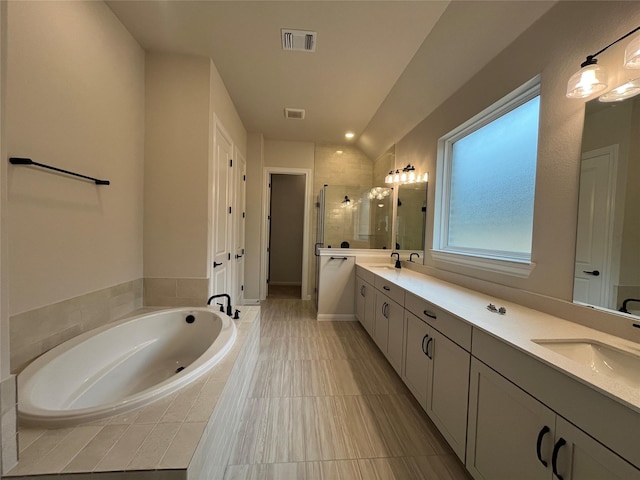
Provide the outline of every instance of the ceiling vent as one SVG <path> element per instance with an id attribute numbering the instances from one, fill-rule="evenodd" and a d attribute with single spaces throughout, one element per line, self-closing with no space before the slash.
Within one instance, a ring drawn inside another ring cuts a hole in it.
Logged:
<path id="1" fill-rule="evenodd" d="M 315 52 L 316 46 L 316 38 L 317 34 L 316 32 L 290 29 L 281 29 L 282 41 L 282 48 L 285 50 Z"/>
<path id="2" fill-rule="evenodd" d="M 294 119 L 303 120 L 305 117 L 305 110 L 303 109 L 285 108 L 285 117 L 288 119 Z"/>

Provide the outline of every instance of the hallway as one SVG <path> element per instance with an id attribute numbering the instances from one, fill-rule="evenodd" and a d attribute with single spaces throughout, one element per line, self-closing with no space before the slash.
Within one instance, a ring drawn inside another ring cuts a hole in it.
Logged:
<path id="1" fill-rule="evenodd" d="M 269 299 L 262 303 L 261 350 L 252 385 L 224 480 L 375 480 L 465 480 L 469 478 L 458 460 L 365 331 L 358 322 L 316 322 L 312 302 L 282 299 Z"/>

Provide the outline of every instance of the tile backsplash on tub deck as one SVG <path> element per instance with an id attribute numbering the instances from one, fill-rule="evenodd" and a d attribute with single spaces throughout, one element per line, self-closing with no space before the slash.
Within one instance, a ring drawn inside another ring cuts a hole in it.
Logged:
<path id="1" fill-rule="evenodd" d="M 15 373 L 20 371 L 31 361 L 43 353 L 79 334 L 118 319 L 143 305 L 143 279 L 137 279 L 39 308 L 11 316 L 10 320 L 11 372 Z"/>

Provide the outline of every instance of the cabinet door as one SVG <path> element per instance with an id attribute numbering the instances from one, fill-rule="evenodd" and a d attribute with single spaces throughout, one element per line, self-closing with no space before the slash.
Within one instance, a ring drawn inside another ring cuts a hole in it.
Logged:
<path id="1" fill-rule="evenodd" d="M 386 355 L 388 346 L 389 325 L 388 312 L 390 300 L 383 294 L 377 291 L 376 292 L 375 313 L 374 340 L 382 352 Z"/>
<path id="2" fill-rule="evenodd" d="M 365 297 L 366 293 L 365 282 L 360 278 L 356 276 L 356 289 L 355 293 L 356 305 L 356 317 L 363 326 L 365 326 Z"/>
<path id="3" fill-rule="evenodd" d="M 471 371 L 469 405 L 469 415 L 466 466 L 475 479 L 492 480 L 551 480 L 551 464 L 556 414 L 545 406 L 491 369 L 474 358 L 471 363 Z"/>
<path id="4" fill-rule="evenodd" d="M 426 410 L 427 390 L 428 370 L 431 364 L 426 353 L 426 344 L 429 338 L 429 326 L 413 314 L 405 310 L 405 338 L 404 361 L 402 379 L 423 408 Z"/>
<path id="5" fill-rule="evenodd" d="M 369 335 L 373 337 L 375 318 L 375 292 L 372 286 L 367 282 L 358 276 L 356 279 L 356 290 L 355 294 L 356 298 L 356 316 Z"/>
<path id="6" fill-rule="evenodd" d="M 555 455 L 552 455 L 552 467 L 557 474 L 553 479 L 574 480 L 635 480 L 640 479 L 640 471 L 607 448 L 587 435 L 576 427 L 559 416 L 556 422 L 556 442 L 554 448 Z"/>
<path id="7" fill-rule="evenodd" d="M 433 328 L 430 333 L 430 337 L 425 346 L 427 354 L 432 363 L 430 383 L 428 391 L 426 411 L 460 459 L 464 462 L 466 442 L 470 363 L 471 357 L 469 353 Z"/>
<path id="8" fill-rule="evenodd" d="M 388 336 L 387 357 L 390 363 L 399 375 L 401 375 L 402 369 L 402 363 L 404 347 L 404 308 L 393 300 L 387 299 L 388 303 L 387 314 L 389 322 L 388 329 Z"/>

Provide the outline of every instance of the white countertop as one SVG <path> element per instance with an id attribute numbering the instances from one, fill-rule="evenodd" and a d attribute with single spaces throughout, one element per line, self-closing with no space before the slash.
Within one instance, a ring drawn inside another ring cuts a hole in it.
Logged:
<path id="1" fill-rule="evenodd" d="M 640 344 L 627 340 L 507 301 L 406 269 L 396 269 L 390 264 L 386 265 L 358 263 L 358 265 L 413 294 L 426 300 L 477 328 L 500 339 L 506 343 L 559 371 L 597 390 L 616 401 L 640 413 L 640 381 L 635 388 L 623 382 L 594 371 L 586 365 L 581 364 L 532 341 L 536 339 L 548 340 L 583 339 L 594 340 L 640 357 Z M 491 303 L 497 307 L 506 307 L 506 314 L 502 315 L 489 311 L 486 306 Z"/>

